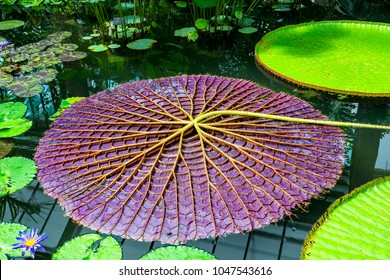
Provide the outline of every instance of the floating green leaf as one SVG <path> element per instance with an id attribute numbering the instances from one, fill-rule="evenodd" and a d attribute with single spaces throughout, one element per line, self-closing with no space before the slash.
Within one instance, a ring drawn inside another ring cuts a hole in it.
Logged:
<path id="1" fill-rule="evenodd" d="M 116 49 L 121 47 L 121 45 L 117 44 L 112 44 L 108 45 L 108 48 L 112 49 Z"/>
<path id="2" fill-rule="evenodd" d="M 7 86 L 7 85 L 13 81 L 13 76 L 9 74 L 2 71 L 0 71 L 0 88 L 3 87 Z"/>
<path id="3" fill-rule="evenodd" d="M 7 255 L 11 257 L 13 257 L 20 256 L 22 252 L 22 249 L 12 249 L 12 244 L 14 244 L 17 240 L 15 238 L 19 236 L 19 232 L 28 229 L 26 226 L 18 223 L 6 223 L 2 222 L 1 224 L 0 222 L 0 260 L 8 260 Z"/>
<path id="4" fill-rule="evenodd" d="M 40 70 L 41 71 L 31 73 L 30 75 L 34 77 L 38 77 L 41 84 L 48 83 L 54 80 L 58 72 L 57 70 L 49 68 L 47 68 Z"/>
<path id="5" fill-rule="evenodd" d="M 88 36 L 94 38 L 100 37 L 100 33 L 92 33 Z"/>
<path id="6" fill-rule="evenodd" d="M 24 22 L 19 20 L 9 20 L 5 21 L 0 21 L 0 31 L 9 30 L 17 28 L 24 25 Z"/>
<path id="7" fill-rule="evenodd" d="M 72 97 L 62 100 L 59 108 L 56 113 L 53 114 L 50 118 L 50 120 L 54 120 L 57 117 L 61 115 L 64 110 L 70 107 L 71 107 L 72 104 L 81 100 L 85 98 L 86 97 Z"/>
<path id="8" fill-rule="evenodd" d="M 55 260 L 122 260 L 122 252 L 120 244 L 112 237 L 108 236 L 104 238 L 98 234 L 87 234 L 80 236 L 76 237 L 65 243 L 54 253 L 52 259 Z"/>
<path id="9" fill-rule="evenodd" d="M 82 59 L 86 57 L 87 55 L 87 53 L 80 51 L 66 51 L 58 56 L 58 57 L 62 62 L 66 62 L 77 61 Z"/>
<path id="10" fill-rule="evenodd" d="M 28 159 L 23 157 L 8 157 L 0 160 L 0 196 L 14 193 L 14 192 L 23 188 L 36 176 L 37 168 L 33 160 Z"/>
<path id="11" fill-rule="evenodd" d="M 281 3 L 272 5 L 272 9 L 275 11 L 280 12 L 287 12 L 291 10 L 290 6 L 287 4 L 279 4 Z"/>
<path id="12" fill-rule="evenodd" d="M 188 38 L 189 34 L 194 33 L 192 32 L 196 32 L 196 28 L 194 27 L 184 27 L 186 28 L 182 28 L 174 31 L 174 36 L 181 37 L 183 37 Z"/>
<path id="13" fill-rule="evenodd" d="M 145 50 L 151 48 L 157 41 L 153 39 L 149 39 L 145 38 L 143 39 L 139 39 L 134 41 L 127 44 L 127 47 L 134 50 Z"/>
<path id="14" fill-rule="evenodd" d="M 16 136 L 23 133 L 28 130 L 32 126 L 32 122 L 28 120 L 23 118 L 23 117 L 27 110 L 27 106 L 22 103 L 18 102 L 14 103 L 9 101 L 8 103 L 4 103 L 0 104 L 0 138 L 7 138 L 11 137 Z"/>
<path id="15" fill-rule="evenodd" d="M 197 32 L 193 32 L 188 35 L 188 39 L 191 41 L 195 41 L 197 40 L 199 36 Z"/>
<path id="16" fill-rule="evenodd" d="M 19 97 L 31 97 L 39 94 L 43 91 L 43 87 L 40 84 L 40 78 L 33 76 L 29 76 L 19 77 L 14 79 L 12 83 L 8 84 L 7 87 L 9 90 L 13 91 L 14 94 Z"/>
<path id="17" fill-rule="evenodd" d="M 123 19 L 126 25 L 127 24 L 140 24 L 142 22 L 146 21 L 146 18 L 145 17 L 141 18 L 139 15 L 133 16 L 135 15 L 131 15 L 123 17 Z"/>
<path id="18" fill-rule="evenodd" d="M 83 36 L 82 39 L 85 40 L 90 40 L 94 37 L 90 36 Z"/>
<path id="19" fill-rule="evenodd" d="M 257 28 L 251 27 L 246 27 L 238 29 L 239 32 L 245 34 L 250 34 L 254 33 L 258 31 Z"/>
<path id="20" fill-rule="evenodd" d="M 209 27 L 209 21 L 205 19 L 201 18 L 198 18 L 195 22 L 195 27 L 202 30 L 206 28 L 208 25 Z"/>
<path id="21" fill-rule="evenodd" d="M 94 52 L 102 52 L 108 50 L 107 46 L 103 44 L 98 44 L 100 45 L 92 45 L 88 47 L 88 49 Z"/>
<path id="22" fill-rule="evenodd" d="M 390 24 L 359 21 L 321 21 L 286 26 L 267 33 L 257 44 L 255 50 L 256 60 L 260 66 L 285 80 L 304 87 L 352 96 L 390 97 L 390 81 L 389 77 L 390 61 Z"/>
<path id="23" fill-rule="evenodd" d="M 211 254 L 201 249 L 189 246 L 183 245 L 176 246 L 170 246 L 160 247 L 151 251 L 140 258 L 140 260 L 216 260 L 216 258 Z"/>
<path id="24" fill-rule="evenodd" d="M 346 195 L 335 201 L 318 221 L 308 235 L 304 243 L 301 258 L 305 259 L 328 260 L 343 260 L 347 259 L 354 260 L 368 259 L 385 260 L 390 260 L 390 177 L 386 177 L 374 180 L 358 188 Z"/>
<path id="25" fill-rule="evenodd" d="M 69 43 L 65 44 L 55 44 L 49 48 L 48 47 L 47 51 L 52 52 L 55 54 L 61 54 L 65 52 L 66 51 L 73 51 L 77 49 L 78 47 L 78 45 Z"/>

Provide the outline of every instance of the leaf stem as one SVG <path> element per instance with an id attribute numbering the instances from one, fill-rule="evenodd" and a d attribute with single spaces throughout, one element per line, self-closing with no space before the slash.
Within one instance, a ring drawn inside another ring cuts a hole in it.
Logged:
<path id="1" fill-rule="evenodd" d="M 359 123 L 345 122 L 325 120 L 309 119 L 300 118 L 284 116 L 268 114 L 252 112 L 245 111 L 231 110 L 223 110 L 219 111 L 215 111 L 206 113 L 198 116 L 194 119 L 194 123 L 199 123 L 209 118 L 214 116 L 231 115 L 237 115 L 242 116 L 262 118 L 290 122 L 299 123 L 303 123 L 334 126 L 343 127 L 368 128 L 375 129 L 379 129 L 390 130 L 390 126 L 378 125 Z"/>

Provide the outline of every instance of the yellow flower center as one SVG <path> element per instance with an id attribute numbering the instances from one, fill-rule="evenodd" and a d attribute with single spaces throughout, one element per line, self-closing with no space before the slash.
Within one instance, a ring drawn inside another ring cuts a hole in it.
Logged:
<path id="1" fill-rule="evenodd" d="M 26 240 L 22 243 L 26 246 L 31 247 L 33 247 L 35 245 L 36 241 L 36 239 L 34 238 L 30 238 Z"/>

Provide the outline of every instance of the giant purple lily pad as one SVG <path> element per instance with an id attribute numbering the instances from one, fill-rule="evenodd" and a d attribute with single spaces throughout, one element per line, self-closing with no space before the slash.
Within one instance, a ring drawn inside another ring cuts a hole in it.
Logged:
<path id="1" fill-rule="evenodd" d="M 75 222 L 101 232 L 144 241 L 158 240 L 164 243 L 178 244 L 193 240 L 249 231 L 262 227 L 292 214 L 294 208 L 308 204 L 310 199 L 333 187 L 342 170 L 344 159 L 344 132 L 337 127 L 294 123 L 263 118 L 237 115 L 222 115 L 221 110 L 236 110 L 311 119 L 328 119 L 306 102 L 284 93 L 277 93 L 246 80 L 204 75 L 190 75 L 138 81 L 124 84 L 91 96 L 76 103 L 62 113 L 52 124 L 41 139 L 35 155 L 35 160 L 39 169 L 38 176 L 45 193 L 55 198 Z M 218 112 L 211 117 L 210 112 Z"/>

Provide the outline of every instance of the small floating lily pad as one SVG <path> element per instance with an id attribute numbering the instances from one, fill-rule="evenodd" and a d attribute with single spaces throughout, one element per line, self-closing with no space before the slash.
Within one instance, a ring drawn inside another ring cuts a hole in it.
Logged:
<path id="1" fill-rule="evenodd" d="M 100 37 L 100 33 L 92 33 L 88 36 L 94 38 Z"/>
<path id="2" fill-rule="evenodd" d="M 15 78 L 12 83 L 8 84 L 7 87 L 9 90 L 13 91 L 14 94 L 19 97 L 31 97 L 39 94 L 43 91 L 43 87 L 40 84 L 40 80 L 38 77 L 30 76 L 23 76 L 25 77 Z"/>
<path id="3" fill-rule="evenodd" d="M 14 29 L 24 25 L 24 22 L 20 20 L 9 20 L 5 21 L 0 21 L 0 29 L 1 31 Z"/>
<path id="4" fill-rule="evenodd" d="M 52 52 L 56 54 L 61 54 L 65 52 L 66 51 L 73 51 L 77 49 L 79 45 L 68 43 L 65 44 L 55 44 L 49 48 L 48 47 L 47 51 Z"/>
<path id="5" fill-rule="evenodd" d="M 27 226 L 17 223 L 6 223 L 2 222 L 1 224 L 0 222 L 0 232 L 3 234 L 0 234 L 0 260 L 8 260 L 7 255 L 11 257 L 13 257 L 20 256 L 22 252 L 22 249 L 13 249 L 12 243 L 13 245 L 17 240 L 15 238 L 19 236 L 19 232 L 21 232 L 29 228 L 25 227 Z"/>
<path id="6" fill-rule="evenodd" d="M 23 157 L 8 157 L 0 160 L 0 197 L 6 195 L 11 194 L 23 188 L 32 181 L 36 174 L 37 168 L 33 160 L 28 159 Z"/>
<path id="7" fill-rule="evenodd" d="M 238 29 L 239 32 L 245 34 L 250 34 L 254 33 L 258 31 L 258 29 L 254 27 L 246 27 Z"/>
<path id="8" fill-rule="evenodd" d="M 174 36 L 180 37 L 184 37 L 187 38 L 191 33 L 196 32 L 196 28 L 194 27 L 184 27 L 186 28 L 182 28 L 174 31 Z"/>
<path id="9" fill-rule="evenodd" d="M 85 40 L 90 40 L 94 37 L 90 36 L 83 36 L 82 39 Z"/>
<path id="10" fill-rule="evenodd" d="M 390 61 L 390 24 L 359 21 L 321 21 L 285 26 L 268 33 L 257 43 L 255 50 L 256 61 L 261 67 L 281 78 L 295 84 L 308 88 L 354 96 L 390 97 L 390 81 L 389 77 Z"/>
<path id="11" fill-rule="evenodd" d="M 110 236 L 104 238 L 98 234 L 87 234 L 76 237 L 64 243 L 53 255 L 52 259 L 55 260 L 122 260 L 122 250 L 120 245 L 116 239 Z"/>
<path id="12" fill-rule="evenodd" d="M 40 70 L 41 71 L 31 73 L 31 76 L 37 77 L 40 79 L 40 83 L 48 83 L 54 80 L 58 72 L 57 70 L 49 68 L 47 68 Z"/>
<path id="13" fill-rule="evenodd" d="M 108 45 L 108 48 L 112 49 L 116 49 L 121 47 L 121 45 L 117 44 L 112 44 Z"/>
<path id="14" fill-rule="evenodd" d="M 32 122 L 24 118 L 23 117 L 27 110 L 27 106 L 22 103 L 18 102 L 14 103 L 15 102 L 9 102 L 5 103 L 0 103 L 0 138 L 7 138 L 11 137 L 16 136 L 25 132 L 32 126 Z"/>
<path id="15" fill-rule="evenodd" d="M 71 36 L 72 34 L 71 32 L 67 31 L 58 31 L 54 33 L 47 36 L 47 39 L 52 40 L 55 38 L 57 38 L 61 40 L 62 40 Z"/>
<path id="16" fill-rule="evenodd" d="M 58 56 L 59 59 L 63 62 L 68 62 L 80 60 L 86 57 L 87 55 L 87 53 L 80 51 L 66 51 Z"/>
<path id="17" fill-rule="evenodd" d="M 94 52 L 102 52 L 107 50 L 108 48 L 107 46 L 103 44 L 98 44 L 100 45 L 92 45 L 88 47 L 88 49 Z"/>
<path id="18" fill-rule="evenodd" d="M 390 258 L 390 192 L 390 177 L 383 177 L 369 182 L 337 200 L 330 206 L 326 212 L 317 222 L 313 228 L 309 233 L 304 243 L 301 258 L 303 259 L 326 260 L 389 260 Z"/>
<path id="19" fill-rule="evenodd" d="M 151 251 L 140 258 L 140 260 L 216 260 L 216 258 L 211 254 L 201 249 L 189 246 L 183 245 L 177 246 L 170 246 L 160 247 Z"/>
<path id="20" fill-rule="evenodd" d="M 280 12 L 286 12 L 291 11 L 291 9 L 289 5 L 288 4 L 278 3 L 280 4 L 276 4 L 272 5 L 272 9 L 275 11 Z"/>
<path id="21" fill-rule="evenodd" d="M 158 42 L 157 41 L 153 39 L 149 39 L 145 38 L 146 39 L 139 39 L 134 41 L 127 44 L 127 47 L 134 50 L 144 50 L 148 49 L 152 47 L 154 43 Z"/>

